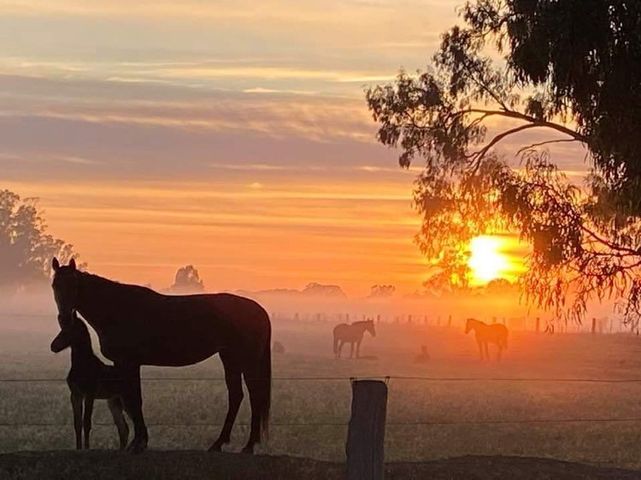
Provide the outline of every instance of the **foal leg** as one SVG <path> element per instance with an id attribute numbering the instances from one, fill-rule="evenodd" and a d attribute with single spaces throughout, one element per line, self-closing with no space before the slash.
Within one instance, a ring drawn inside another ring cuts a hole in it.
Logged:
<path id="1" fill-rule="evenodd" d="M 122 450 L 126 448 L 129 434 L 129 428 L 123 414 L 123 407 L 122 400 L 118 397 L 114 397 L 109 399 L 108 400 L 108 406 L 118 431 L 120 449 Z"/>
<path id="2" fill-rule="evenodd" d="M 218 438 L 208 450 L 220 452 L 223 445 L 229 443 L 232 429 L 240 406 L 243 398 L 241 371 L 239 364 L 234 358 L 225 353 L 221 352 L 220 356 L 225 370 L 225 380 L 228 391 L 228 409 L 224 424 Z"/>
<path id="3" fill-rule="evenodd" d="M 145 423 L 142 408 L 142 396 L 140 378 L 140 366 L 119 367 L 125 380 L 123 386 L 123 398 L 125 409 L 133 422 L 134 428 L 134 437 L 126 450 L 134 454 L 143 452 L 147 448 L 148 438 L 148 432 Z"/>
<path id="4" fill-rule="evenodd" d="M 86 396 L 84 400 L 84 416 L 83 420 L 84 438 L 84 448 L 89 450 L 90 446 L 90 433 L 92 426 L 92 418 L 94 399 L 90 396 Z"/>
<path id="5" fill-rule="evenodd" d="M 71 402 L 73 413 L 74 427 L 76 442 L 76 449 L 78 450 L 82 449 L 82 424 L 83 420 L 82 416 L 83 402 L 82 396 L 76 393 L 72 392 L 71 395 Z"/>
<path id="6" fill-rule="evenodd" d="M 339 340 L 338 353 L 338 358 L 341 358 L 341 354 L 344 343 L 342 340 Z"/>

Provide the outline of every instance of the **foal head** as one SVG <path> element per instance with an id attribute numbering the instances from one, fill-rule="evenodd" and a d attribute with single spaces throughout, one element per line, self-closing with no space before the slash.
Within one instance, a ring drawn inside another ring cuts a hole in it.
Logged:
<path id="1" fill-rule="evenodd" d="M 66 318 L 59 316 L 58 319 L 61 329 L 59 333 L 54 339 L 51 344 L 51 351 L 57 353 L 69 347 L 87 347 L 91 348 L 91 338 L 87 327 L 74 311 L 71 316 L 72 317 Z"/>

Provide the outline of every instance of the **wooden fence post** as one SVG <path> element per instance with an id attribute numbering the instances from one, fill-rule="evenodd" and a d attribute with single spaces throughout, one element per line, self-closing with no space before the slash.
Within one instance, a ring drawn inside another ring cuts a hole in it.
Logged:
<path id="1" fill-rule="evenodd" d="M 347 480 L 382 480 L 384 473 L 384 443 L 387 395 L 388 391 L 386 383 L 378 380 L 353 380 L 352 385 L 352 407 L 348 430 L 348 435 L 346 444 L 347 466 Z"/>

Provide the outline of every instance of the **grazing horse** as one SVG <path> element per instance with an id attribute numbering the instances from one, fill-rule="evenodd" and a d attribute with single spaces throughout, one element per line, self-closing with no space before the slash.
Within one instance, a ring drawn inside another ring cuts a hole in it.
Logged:
<path id="1" fill-rule="evenodd" d="M 127 445 L 129 429 L 124 417 L 122 396 L 123 388 L 123 378 L 116 367 L 106 365 L 94 354 L 90 335 L 86 325 L 74 312 L 68 322 L 60 322 L 61 331 L 51 343 L 51 350 L 55 353 L 71 347 L 71 368 L 67 377 L 67 383 L 70 390 L 76 440 L 76 449 L 81 450 L 83 446 L 82 435 L 84 430 L 84 449 L 90 449 L 90 434 L 92 423 L 93 404 L 95 399 L 106 399 L 119 435 L 120 449 L 124 449 Z"/>
<path id="2" fill-rule="evenodd" d="M 359 358 L 360 354 L 360 347 L 365 331 L 368 331 L 374 338 L 376 335 L 375 328 L 373 320 L 369 319 L 364 321 L 355 322 L 351 324 L 340 324 L 335 327 L 333 331 L 334 342 L 333 343 L 333 348 L 336 358 L 340 358 L 342 348 L 345 343 L 350 343 L 351 347 L 350 354 L 350 358 L 352 358 L 354 353 L 354 346 L 356 343 L 356 358 Z"/>
<path id="3" fill-rule="evenodd" d="M 219 353 L 223 364 L 228 395 L 228 411 L 220 434 L 209 450 L 220 451 L 223 445 L 229 442 L 231 431 L 243 398 L 242 378 L 250 396 L 251 424 L 249 438 L 242 452 L 253 453 L 254 446 L 268 430 L 271 384 L 271 326 L 268 314 L 259 304 L 252 300 L 231 294 L 163 295 L 145 287 L 122 284 L 78 270 L 74 260 L 64 267 L 54 258 L 52 264 L 54 274 L 52 287 L 61 322 L 67 323 L 75 310 L 93 327 L 99 337 L 101 353 L 113 362 L 125 378 L 123 396 L 124 406 L 134 425 L 134 437 L 128 448 L 133 454 L 146 450 L 148 434 L 143 415 L 140 376 L 140 365 L 171 366 L 182 366 L 194 364 Z"/>
<path id="4" fill-rule="evenodd" d="M 494 324 L 488 325 L 481 321 L 471 318 L 466 320 L 465 334 L 469 333 L 470 330 L 474 330 L 480 354 L 481 360 L 485 359 L 489 360 L 488 343 L 495 343 L 498 347 L 497 361 L 501 359 L 502 350 L 507 348 L 508 329 L 503 324 Z"/>

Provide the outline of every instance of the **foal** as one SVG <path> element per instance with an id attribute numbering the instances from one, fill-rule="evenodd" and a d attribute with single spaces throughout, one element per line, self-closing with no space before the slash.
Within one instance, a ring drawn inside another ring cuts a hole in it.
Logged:
<path id="1" fill-rule="evenodd" d="M 66 379 L 71 393 L 71 402 L 73 410 L 76 441 L 76 449 L 83 449 L 82 434 L 84 429 L 84 449 L 90 449 L 90 433 L 92 422 L 93 403 L 95 399 L 106 399 L 119 435 L 120 449 L 125 449 L 129 433 L 129 428 L 123 415 L 123 402 L 121 396 L 123 380 L 116 367 L 106 365 L 93 353 L 91 338 L 87 327 L 74 311 L 70 320 L 64 323 L 59 320 L 61 328 L 60 332 L 51 343 L 52 352 L 57 353 L 71 346 L 71 368 Z"/>

